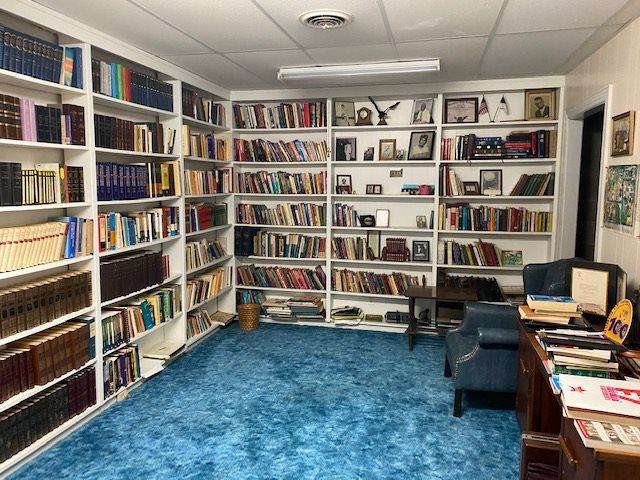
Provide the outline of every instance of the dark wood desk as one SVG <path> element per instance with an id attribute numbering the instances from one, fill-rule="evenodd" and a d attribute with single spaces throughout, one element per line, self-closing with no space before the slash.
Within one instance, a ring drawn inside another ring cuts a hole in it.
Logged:
<path id="1" fill-rule="evenodd" d="M 415 339 L 417 332 L 417 318 L 415 315 L 415 303 L 416 299 L 422 299 L 438 301 L 457 302 L 463 303 L 467 301 L 476 301 L 478 297 L 476 291 L 470 288 L 440 287 L 410 287 L 405 293 L 409 300 L 409 325 L 405 333 L 407 334 L 409 350 L 413 350 Z M 434 321 L 437 328 L 437 308 L 434 314 Z"/>

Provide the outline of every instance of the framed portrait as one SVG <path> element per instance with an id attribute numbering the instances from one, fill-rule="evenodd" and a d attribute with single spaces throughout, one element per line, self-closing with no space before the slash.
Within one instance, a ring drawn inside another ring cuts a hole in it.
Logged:
<path id="1" fill-rule="evenodd" d="M 474 181 L 472 182 L 462 182 L 463 188 L 463 194 L 466 195 L 480 195 L 480 190 L 479 183 Z"/>
<path id="2" fill-rule="evenodd" d="M 422 215 L 418 215 L 417 217 L 416 215 L 416 224 L 417 228 L 421 228 L 426 229 L 427 227 L 427 220 L 426 216 Z"/>
<path id="3" fill-rule="evenodd" d="M 444 107 L 445 123 L 478 123 L 478 100 L 477 96 L 472 98 L 449 98 L 444 100 Z"/>
<path id="4" fill-rule="evenodd" d="M 379 161 L 386 161 L 395 160 L 396 146 L 396 139 L 380 139 L 379 142 Z"/>
<path id="5" fill-rule="evenodd" d="M 368 260 L 377 260 L 380 256 L 381 232 L 377 230 L 368 230 L 366 242 L 367 242 L 367 252 Z"/>
<path id="6" fill-rule="evenodd" d="M 376 212 L 376 226 L 378 227 L 382 227 L 384 228 L 389 227 L 390 215 L 390 210 L 386 209 L 377 209 Z"/>
<path id="7" fill-rule="evenodd" d="M 375 149 L 372 145 L 371 147 L 367 147 L 364 152 L 364 161 L 373 161 L 374 159 L 374 153 Z"/>
<path id="8" fill-rule="evenodd" d="M 413 108 L 411 124 L 429 124 L 433 123 L 432 110 L 434 102 L 434 98 L 428 98 L 426 99 L 415 99 Z"/>
<path id="9" fill-rule="evenodd" d="M 373 194 L 380 195 L 382 194 L 382 185 L 380 184 L 376 184 L 374 185 L 373 186 Z"/>
<path id="10" fill-rule="evenodd" d="M 335 153 L 335 157 L 336 161 L 356 161 L 356 137 L 349 137 L 347 138 L 336 138 Z"/>
<path id="11" fill-rule="evenodd" d="M 348 101 L 334 101 L 334 119 L 333 126 L 355 126 L 355 111 L 354 102 Z"/>
<path id="12" fill-rule="evenodd" d="M 411 160 L 428 160 L 432 159 L 434 139 L 435 139 L 435 131 L 427 131 L 423 132 L 411 132 L 408 159 Z"/>
<path id="13" fill-rule="evenodd" d="M 365 193 L 368 194 L 373 194 L 373 189 L 374 185 L 370 184 L 367 184 L 366 187 Z"/>
<path id="14" fill-rule="evenodd" d="M 405 158 L 406 150 L 404 149 L 396 149 L 395 159 L 398 160 L 404 160 Z"/>
<path id="15" fill-rule="evenodd" d="M 502 170 L 497 169 L 495 170 L 480 170 L 480 193 L 483 195 L 494 196 L 498 196 L 502 195 Z"/>
<path id="16" fill-rule="evenodd" d="M 523 259 L 522 250 L 501 250 L 501 264 L 504 266 L 523 266 Z"/>
<path id="17" fill-rule="evenodd" d="M 426 262 L 430 261 L 430 245 L 429 241 L 414 240 L 412 244 L 412 260 L 420 262 Z"/>
<path id="18" fill-rule="evenodd" d="M 336 175 L 336 194 L 352 194 L 352 180 L 351 175 Z"/>
<path id="19" fill-rule="evenodd" d="M 525 90 L 525 120 L 556 120 L 556 89 L 535 89 L 533 90 Z"/>
<path id="20" fill-rule="evenodd" d="M 633 155 L 634 149 L 635 114 L 635 111 L 629 111 L 622 114 L 612 117 L 612 156 L 618 156 Z"/>

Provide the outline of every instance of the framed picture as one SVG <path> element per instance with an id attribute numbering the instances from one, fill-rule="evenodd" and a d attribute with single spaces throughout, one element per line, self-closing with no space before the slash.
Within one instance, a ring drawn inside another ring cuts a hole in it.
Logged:
<path id="1" fill-rule="evenodd" d="M 404 149 L 398 149 L 396 150 L 395 159 L 398 160 L 404 160 L 405 158 L 406 150 Z"/>
<path id="2" fill-rule="evenodd" d="M 622 114 L 612 117 L 612 156 L 616 156 L 633 155 L 634 147 L 635 115 L 635 111 L 629 111 Z"/>
<path id="3" fill-rule="evenodd" d="M 377 230 L 367 230 L 367 255 L 369 260 L 377 260 L 380 256 L 381 232 Z"/>
<path id="4" fill-rule="evenodd" d="M 480 195 L 480 191 L 479 184 L 478 182 L 473 181 L 471 182 L 462 182 L 463 186 L 463 194 L 466 195 Z"/>
<path id="5" fill-rule="evenodd" d="M 477 96 L 472 98 L 449 98 L 444 100 L 445 123 L 478 123 L 478 100 Z"/>
<path id="6" fill-rule="evenodd" d="M 504 266 L 519 266 L 523 265 L 523 258 L 521 250 L 502 250 L 501 255 L 501 264 Z"/>
<path id="7" fill-rule="evenodd" d="M 377 195 L 381 195 L 382 193 L 382 185 L 378 184 L 373 185 L 374 189 L 373 188 L 373 193 Z"/>
<path id="8" fill-rule="evenodd" d="M 356 137 L 349 137 L 347 138 L 336 138 L 336 150 L 335 157 L 336 161 L 356 161 Z"/>
<path id="9" fill-rule="evenodd" d="M 351 175 L 336 175 L 336 194 L 352 194 L 352 180 Z"/>
<path id="10" fill-rule="evenodd" d="M 391 169 L 389 173 L 389 177 L 392 178 L 399 178 L 403 177 L 403 169 Z"/>
<path id="11" fill-rule="evenodd" d="M 536 89 L 534 90 L 525 90 L 525 120 L 556 120 L 556 89 Z"/>
<path id="12" fill-rule="evenodd" d="M 432 159 L 433 147 L 435 135 L 435 131 L 428 131 L 424 132 L 411 132 L 408 159 L 411 160 L 428 160 Z"/>
<path id="13" fill-rule="evenodd" d="M 414 102 L 411 124 L 429 124 L 433 122 L 432 115 L 432 111 L 434 100 L 433 98 L 429 98 L 425 99 L 416 99 Z"/>
<path id="14" fill-rule="evenodd" d="M 414 240 L 412 244 L 412 261 L 426 262 L 430 261 L 430 245 L 429 241 L 422 241 Z"/>
<path id="15" fill-rule="evenodd" d="M 354 102 L 348 101 L 334 101 L 334 120 L 333 125 L 338 126 L 355 126 L 355 111 Z"/>
<path id="16" fill-rule="evenodd" d="M 386 209 L 377 209 L 376 212 L 376 226 L 385 228 L 390 226 L 389 225 L 390 215 L 390 210 Z"/>
<path id="17" fill-rule="evenodd" d="M 372 145 L 371 147 L 367 147 L 365 151 L 364 152 L 364 161 L 373 161 L 374 159 L 374 153 L 375 149 Z"/>
<path id="18" fill-rule="evenodd" d="M 417 228 L 421 228 L 426 229 L 427 227 L 427 220 L 426 216 L 422 215 L 418 215 L 417 217 L 416 215 L 416 224 Z"/>
<path id="19" fill-rule="evenodd" d="M 391 160 L 395 160 L 396 143 L 396 139 L 380 139 L 379 142 L 379 160 L 384 161 Z"/>
<path id="20" fill-rule="evenodd" d="M 634 222 L 636 207 L 636 200 L 638 169 L 638 165 L 614 165 L 607 167 L 607 172 L 605 185 L 604 222 L 606 227 L 626 231 L 630 230 Z"/>
<path id="21" fill-rule="evenodd" d="M 480 170 L 480 191 L 482 195 L 497 196 L 502 195 L 502 171 L 498 169 L 496 170 Z"/>

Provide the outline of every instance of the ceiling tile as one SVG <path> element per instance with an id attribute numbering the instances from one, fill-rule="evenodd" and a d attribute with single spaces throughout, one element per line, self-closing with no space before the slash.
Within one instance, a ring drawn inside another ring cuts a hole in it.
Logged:
<path id="1" fill-rule="evenodd" d="M 283 0 L 256 0 L 259 5 L 285 30 L 301 45 L 306 48 L 314 48 L 340 46 L 347 46 L 390 43 L 380 10 L 374 0 L 297 0 L 293 2 L 283 2 Z M 339 29 L 331 30 L 324 30 L 314 29 L 304 25 L 298 20 L 299 15 L 310 10 L 318 9 L 337 9 L 353 15 L 354 19 L 353 23 Z"/>
<path id="2" fill-rule="evenodd" d="M 504 0 L 383 0 L 393 35 L 396 42 L 488 35 L 493 28 Z"/>
<path id="3" fill-rule="evenodd" d="M 495 36 L 489 46 L 480 69 L 481 74 L 485 76 L 506 75 L 512 76 L 533 74 L 540 75 L 555 73 L 565 62 L 573 51 L 577 48 L 594 33 L 595 29 L 581 29 L 577 30 L 568 30 L 502 35 Z"/>
<path id="4" fill-rule="evenodd" d="M 366 62 L 390 61 L 399 60 L 396 51 L 390 43 L 383 45 L 368 45 L 340 47 L 316 48 L 306 50 L 309 55 L 320 64 L 368 63 Z"/>
<path id="5" fill-rule="evenodd" d="M 177 1 L 155 0 L 131 0 L 147 8 L 155 14 L 179 28 L 219 52 L 253 51 L 265 49 L 295 48 L 296 46 L 284 33 L 249 0 L 181 0 Z"/>
<path id="6" fill-rule="evenodd" d="M 201 76 L 210 81 L 229 89 L 260 88 L 274 87 L 274 84 L 269 84 L 223 57 L 216 54 L 200 54 L 194 55 L 164 56 L 165 60 Z"/>
<path id="7" fill-rule="evenodd" d="M 249 70 L 264 80 L 271 82 L 277 81 L 276 75 L 279 68 L 285 66 L 301 66 L 314 64 L 302 50 L 279 50 L 277 51 L 265 51 L 253 52 L 231 53 L 226 55 L 231 59 Z"/>
<path id="8" fill-rule="evenodd" d="M 99 30 L 153 54 L 205 53 L 210 50 L 163 22 L 149 15 L 139 8 L 124 0 L 112 0 L 100 2 L 79 2 L 75 0 L 37 0 L 41 4 Z"/>
<path id="9" fill-rule="evenodd" d="M 565 0 L 561 1 L 555 0 L 509 0 L 502 16 L 496 34 L 510 33 L 529 32 L 595 27 L 604 23 L 624 5 L 628 0 Z"/>

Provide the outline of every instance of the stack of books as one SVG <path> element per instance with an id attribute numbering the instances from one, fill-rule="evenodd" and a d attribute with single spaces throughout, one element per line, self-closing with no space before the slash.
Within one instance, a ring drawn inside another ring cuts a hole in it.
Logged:
<path id="1" fill-rule="evenodd" d="M 572 297 L 558 296 L 536 295 L 527 295 L 527 304 L 519 306 L 519 312 L 522 319 L 533 322 L 552 324 L 566 325 L 570 323 L 572 318 L 580 318 L 581 314 L 578 310 L 578 304 Z"/>
<path id="2" fill-rule="evenodd" d="M 554 193 L 554 181 L 555 175 L 552 171 L 551 173 L 541 174 L 534 174 L 530 175 L 526 174 L 522 174 L 520 178 L 512 190 L 509 195 L 514 196 L 552 196 Z"/>
<path id="3" fill-rule="evenodd" d="M 186 232 L 190 233 L 211 228 L 215 226 L 219 226 L 228 224 L 227 203 L 219 203 L 213 204 L 203 203 L 185 204 L 186 215 Z"/>
<path id="4" fill-rule="evenodd" d="M 182 98 L 183 114 L 198 120 L 216 125 L 225 126 L 226 122 L 226 114 L 224 104 L 216 103 L 212 100 L 203 98 L 196 92 L 183 87 Z"/>
<path id="5" fill-rule="evenodd" d="M 241 203 L 237 205 L 237 223 L 248 225 L 254 224 L 261 225 L 302 226 L 325 226 L 326 212 L 326 206 L 322 204 L 298 203 L 299 204 L 281 203 L 273 207 L 268 207 L 262 204 L 245 204 Z"/>
<path id="6" fill-rule="evenodd" d="M 553 221 L 553 213 L 542 211 L 530 211 L 524 208 L 501 208 L 485 206 L 471 207 L 469 204 L 439 204 L 439 229 L 444 230 L 485 231 L 534 232 L 551 232 Z"/>
<path id="7" fill-rule="evenodd" d="M 269 107 L 262 104 L 246 105 L 234 105 L 233 110 L 235 121 L 236 128 L 276 129 L 283 128 L 297 128 L 326 127 L 326 104 L 319 101 L 317 102 L 291 103 L 283 103 Z"/>
<path id="8" fill-rule="evenodd" d="M 330 313 L 331 319 L 335 324 L 343 324 L 356 325 L 360 323 L 365 317 L 364 313 L 361 308 L 357 307 L 344 306 L 344 307 L 333 308 Z"/>
<path id="9" fill-rule="evenodd" d="M 257 172 L 237 173 L 237 179 L 238 191 L 242 193 L 292 194 L 324 194 L 326 182 L 326 171 L 318 173 L 293 173 L 281 171 L 276 172 L 258 171 Z"/>
<path id="10" fill-rule="evenodd" d="M 271 299 L 262 303 L 262 306 L 268 316 L 274 320 L 281 321 L 324 321 L 324 303 L 322 298 L 314 296 L 306 296 L 297 298 L 281 299 Z"/>
<path id="11" fill-rule="evenodd" d="M 248 140 L 238 139 L 234 139 L 235 158 L 237 162 L 262 162 L 266 163 L 275 162 L 287 162 L 291 163 L 302 162 L 324 162 L 327 160 L 328 152 L 326 141 L 319 142 L 295 140 L 286 142 L 282 140 L 276 142 L 260 139 Z"/>

